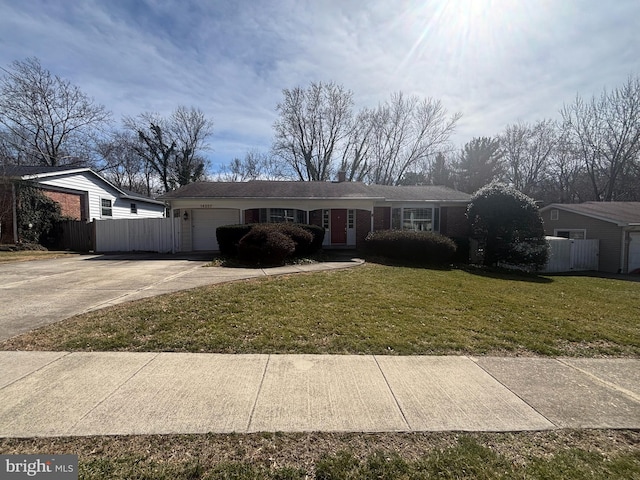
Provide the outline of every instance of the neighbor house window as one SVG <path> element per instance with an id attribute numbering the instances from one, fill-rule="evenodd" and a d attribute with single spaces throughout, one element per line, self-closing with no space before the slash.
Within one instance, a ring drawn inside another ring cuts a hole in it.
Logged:
<path id="1" fill-rule="evenodd" d="M 101 216 L 104 217 L 112 217 L 112 200 L 110 199 L 101 199 Z"/>
<path id="2" fill-rule="evenodd" d="M 574 240 L 581 240 L 586 239 L 586 230 L 582 229 L 565 229 L 563 230 L 555 230 L 555 236 L 562 237 Z"/>
<path id="3" fill-rule="evenodd" d="M 137 214 L 137 207 L 136 203 L 131 203 L 130 206 L 130 212 L 133 214 Z"/>
<path id="4" fill-rule="evenodd" d="M 550 212 L 550 219 L 553 220 L 558 220 L 559 218 L 559 210 L 557 209 L 552 209 Z"/>

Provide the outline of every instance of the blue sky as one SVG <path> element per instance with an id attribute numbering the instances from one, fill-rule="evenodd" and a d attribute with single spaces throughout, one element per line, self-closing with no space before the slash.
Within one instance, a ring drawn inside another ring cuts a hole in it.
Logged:
<path id="1" fill-rule="evenodd" d="M 463 112 L 453 142 L 459 146 L 476 136 L 494 136 L 510 123 L 558 117 L 558 110 L 578 94 L 587 97 L 622 84 L 631 75 L 640 75 L 640 3 L 636 0 L 455 0 L 309 0 L 305 1 L 191 0 L 0 0 L 0 66 L 7 67 L 12 61 L 37 56 L 45 68 L 71 81 L 114 113 L 115 123 L 123 117 L 148 111 L 168 114 L 179 105 L 200 107 L 215 123 L 209 156 L 215 166 L 243 156 L 249 150 L 268 150 L 281 89 L 307 85 L 313 81 L 334 81 L 353 91 L 356 107 L 374 106 L 398 91 L 441 100 L 450 112 Z"/>

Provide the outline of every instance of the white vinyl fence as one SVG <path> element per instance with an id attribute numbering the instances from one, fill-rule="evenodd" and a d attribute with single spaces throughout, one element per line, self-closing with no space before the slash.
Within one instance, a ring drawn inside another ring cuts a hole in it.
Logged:
<path id="1" fill-rule="evenodd" d="M 550 247 L 550 257 L 543 271 L 548 273 L 557 272 L 584 271 L 598 270 L 599 262 L 599 240 L 595 239 L 583 240 L 577 240 L 560 237 L 546 237 Z"/>
<path id="2" fill-rule="evenodd" d="M 174 238 L 173 233 L 173 223 L 179 223 L 180 218 L 147 218 L 143 219 L 124 219 L 95 221 L 95 252 L 150 252 L 167 253 L 172 252 Z"/>

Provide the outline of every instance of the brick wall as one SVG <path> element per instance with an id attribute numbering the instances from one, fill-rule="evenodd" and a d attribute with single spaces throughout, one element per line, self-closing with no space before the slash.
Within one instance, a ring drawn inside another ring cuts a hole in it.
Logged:
<path id="1" fill-rule="evenodd" d="M 367 235 L 371 230 L 371 212 L 366 210 L 356 210 L 356 247 L 359 248 L 364 245 L 364 241 Z"/>
<path id="2" fill-rule="evenodd" d="M 466 207 L 442 207 L 440 211 L 440 233 L 449 237 L 455 238 L 456 237 L 467 237 L 469 234 L 469 228 L 467 219 L 465 214 L 466 212 Z"/>
<path id="3" fill-rule="evenodd" d="M 313 225 L 322 226 L 323 224 L 323 214 L 321 209 L 317 209 L 319 210 L 314 210 L 309 212 L 309 224 Z"/>
<path id="4" fill-rule="evenodd" d="M 390 224 L 391 218 L 391 207 L 374 207 L 374 231 L 387 230 L 391 228 Z"/>
<path id="5" fill-rule="evenodd" d="M 248 209 L 244 211 L 245 224 L 258 223 L 259 223 L 260 219 L 259 213 L 259 209 Z"/>
<path id="6" fill-rule="evenodd" d="M 43 190 L 43 193 L 48 197 L 60 205 L 62 216 L 77 220 L 83 220 L 83 206 L 82 195 L 62 192 L 51 191 Z"/>

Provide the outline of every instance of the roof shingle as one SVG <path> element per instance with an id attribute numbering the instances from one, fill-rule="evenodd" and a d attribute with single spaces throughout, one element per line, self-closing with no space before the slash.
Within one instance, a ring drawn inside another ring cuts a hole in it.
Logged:
<path id="1" fill-rule="evenodd" d="M 269 181 L 255 180 L 246 182 L 199 182 L 190 184 L 162 195 L 160 199 L 197 198 L 274 198 L 307 199 L 345 198 L 376 199 L 415 201 L 433 200 L 448 201 L 470 201 L 471 195 L 441 186 L 398 186 L 368 185 L 358 182 L 313 182 L 291 181 Z"/>

